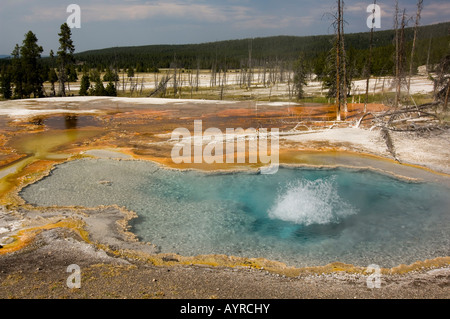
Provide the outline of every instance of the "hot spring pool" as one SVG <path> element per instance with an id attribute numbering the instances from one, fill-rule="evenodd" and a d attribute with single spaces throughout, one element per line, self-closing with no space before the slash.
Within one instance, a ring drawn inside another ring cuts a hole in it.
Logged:
<path id="1" fill-rule="evenodd" d="M 274 176 L 251 173 L 210 174 L 194 171 L 165 170 L 150 162 L 96 159 L 68 162 L 57 166 L 50 176 L 23 189 L 21 195 L 27 202 L 40 206 L 93 206 L 118 204 L 136 212 L 140 217 L 132 221 L 132 230 L 141 240 L 150 242 L 160 247 L 163 253 L 176 253 L 187 256 L 203 254 L 222 254 L 249 257 L 260 257 L 284 262 L 296 267 L 322 265 L 337 261 L 363 266 L 374 264 L 384 267 L 450 255 L 450 193 L 448 188 L 435 184 L 406 182 L 370 171 L 281 168 Z"/>

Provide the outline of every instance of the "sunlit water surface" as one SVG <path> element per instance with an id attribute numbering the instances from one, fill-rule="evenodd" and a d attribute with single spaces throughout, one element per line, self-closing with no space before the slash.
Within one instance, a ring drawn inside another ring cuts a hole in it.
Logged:
<path id="1" fill-rule="evenodd" d="M 68 162 L 58 166 L 50 176 L 24 189 L 21 194 L 26 201 L 41 206 L 94 206 L 116 204 L 137 212 L 139 218 L 132 221 L 132 231 L 139 237 L 160 247 L 161 251 L 185 255 L 216 254 L 264 258 L 281 261 L 293 266 L 323 265 L 337 261 L 363 266 L 377 264 L 383 267 L 391 267 L 404 263 L 450 255 L 450 204 L 449 189 L 429 183 L 410 183 L 369 171 L 302 169 L 281 168 L 275 175 L 261 175 L 253 173 L 208 174 L 194 171 L 165 170 L 150 162 L 97 159 Z"/>

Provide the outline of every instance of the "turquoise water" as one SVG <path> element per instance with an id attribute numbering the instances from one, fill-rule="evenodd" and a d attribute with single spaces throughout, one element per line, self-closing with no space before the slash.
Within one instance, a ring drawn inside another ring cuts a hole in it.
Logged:
<path id="1" fill-rule="evenodd" d="M 118 204 L 136 212 L 139 217 L 131 222 L 132 230 L 140 239 L 157 245 L 161 251 L 185 255 L 220 254 L 250 257 L 261 257 L 281 261 L 293 266 L 323 265 L 337 261 L 363 266 L 377 264 L 382 267 L 391 267 L 404 263 L 450 255 L 450 202 L 449 189 L 429 183 L 410 183 L 369 171 L 302 169 L 281 168 L 275 175 L 261 175 L 253 173 L 208 174 L 194 171 L 163 170 L 153 163 L 141 161 L 118 161 L 99 159 L 69 162 L 58 166 L 50 176 L 24 189 L 21 194 L 27 202 L 41 206 L 64 206 L 75 205 L 91 207 L 102 205 Z"/>

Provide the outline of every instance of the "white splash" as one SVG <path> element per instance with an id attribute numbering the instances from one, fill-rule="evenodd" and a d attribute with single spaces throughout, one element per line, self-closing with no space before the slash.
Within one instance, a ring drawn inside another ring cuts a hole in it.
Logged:
<path id="1" fill-rule="evenodd" d="M 297 224 L 304 225 L 338 223 L 342 218 L 358 213 L 351 205 L 343 200 L 339 195 L 337 191 L 337 184 L 335 176 L 314 181 L 300 180 L 290 184 L 279 194 L 275 203 L 269 211 L 269 217 L 275 219 L 279 219 Z"/>

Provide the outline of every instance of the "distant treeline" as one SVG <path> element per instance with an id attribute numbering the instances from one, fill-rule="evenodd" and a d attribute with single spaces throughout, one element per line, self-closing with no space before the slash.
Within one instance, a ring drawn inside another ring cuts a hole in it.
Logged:
<path id="1" fill-rule="evenodd" d="M 262 67 L 277 63 L 284 63 L 288 69 L 301 55 L 309 69 L 320 76 L 324 72 L 327 57 L 333 46 L 334 35 L 300 37 L 290 36 L 282 36 L 224 41 L 199 44 L 173 45 L 156 45 L 129 47 L 119 47 L 83 52 L 74 55 L 79 65 L 83 64 L 90 68 L 96 68 L 103 71 L 109 68 L 127 70 L 132 68 L 137 72 L 153 72 L 159 69 L 175 67 L 189 69 L 240 69 Z M 440 60 L 449 50 L 450 36 L 450 22 L 419 27 L 414 65 L 437 64 Z M 393 30 L 374 31 L 372 70 L 372 75 L 385 75 L 392 74 L 394 67 L 394 38 L 395 34 Z M 345 38 L 349 68 L 356 77 L 363 74 L 369 50 L 370 32 L 347 34 Z M 413 36 L 413 28 L 406 28 L 405 33 L 407 47 L 411 48 Z"/>
<path id="2" fill-rule="evenodd" d="M 127 78 L 133 78 L 135 72 L 157 72 L 162 69 L 172 68 L 173 81 L 177 81 L 175 75 L 196 70 L 197 81 L 200 68 L 211 70 L 215 84 L 216 75 L 232 69 L 242 72 L 242 86 L 247 81 L 247 85 L 251 86 L 251 76 L 255 69 L 261 69 L 263 74 L 280 74 L 279 82 L 291 81 L 291 77 L 283 78 L 287 70 L 294 74 L 294 84 L 299 85 L 296 92 L 301 96 L 301 85 L 308 74 L 315 73 L 327 88 L 331 88 L 335 75 L 335 52 L 336 35 L 308 36 L 304 37 L 282 36 L 224 41 L 199 44 L 173 45 L 158 45 L 127 47 L 120 47 L 76 53 L 69 27 L 64 23 L 61 27 L 60 46 L 55 56 L 52 49 L 48 58 L 41 58 L 43 48 L 38 45 L 38 39 L 31 31 L 27 33 L 21 46 L 17 45 L 9 58 L 0 59 L 0 93 L 3 98 L 15 98 L 66 95 L 65 88 L 68 83 L 77 81 L 82 74 L 80 95 L 116 95 L 120 71 L 127 73 Z M 431 70 L 450 54 L 450 22 L 418 27 L 413 66 L 427 65 L 427 70 Z M 345 55 L 347 84 L 357 78 L 367 78 L 370 37 L 370 32 L 345 34 Z M 374 31 L 370 73 L 375 76 L 395 75 L 395 30 Z M 409 65 L 414 34 L 414 28 L 405 28 L 402 34 L 404 65 Z M 43 82 L 51 82 L 50 92 L 45 92 Z M 102 85 L 105 81 L 109 83 L 107 89 Z M 55 84 L 60 88 L 57 92 Z"/>

